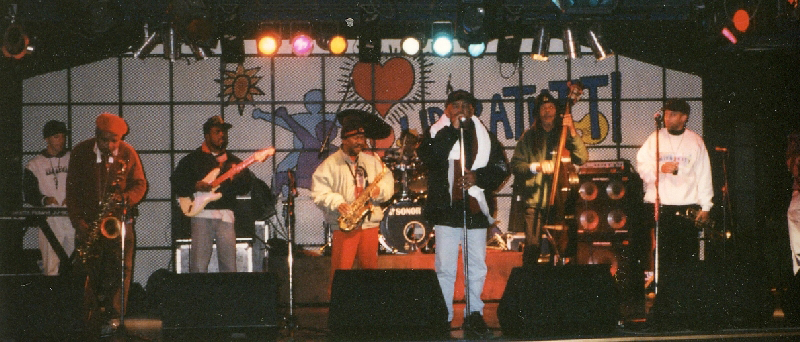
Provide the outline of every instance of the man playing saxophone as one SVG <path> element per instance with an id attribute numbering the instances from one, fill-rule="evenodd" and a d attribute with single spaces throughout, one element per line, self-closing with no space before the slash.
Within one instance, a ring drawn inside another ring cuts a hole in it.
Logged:
<path id="1" fill-rule="evenodd" d="M 394 181 L 391 172 L 384 172 L 386 168 L 378 157 L 363 152 L 367 146 L 366 139 L 383 139 L 391 134 L 391 127 L 377 116 L 360 110 L 348 109 L 339 113 L 337 117 L 341 125 L 341 149 L 330 156 L 319 165 L 312 176 L 311 196 L 314 202 L 324 213 L 325 221 L 333 227 L 331 270 L 331 281 L 336 269 L 351 269 L 357 255 L 361 269 L 372 269 L 377 267 L 379 240 L 379 224 L 383 216 L 382 210 L 378 204 L 389 200 L 394 192 Z M 357 222 L 340 228 L 340 217 L 347 218 L 342 222 Z M 365 216 L 361 216 L 366 209 Z M 354 219 L 353 215 L 360 216 Z"/>
<path id="2" fill-rule="evenodd" d="M 128 132 L 128 126 L 124 119 L 114 114 L 104 113 L 96 118 L 95 137 L 81 142 L 74 147 L 69 164 L 70 172 L 67 177 L 66 200 L 69 218 L 76 230 L 76 262 L 80 263 L 79 268 L 86 272 L 87 279 L 85 289 L 85 317 L 87 321 L 87 333 L 92 334 L 98 332 L 109 333 L 118 327 L 120 315 L 127 304 L 128 291 L 132 277 L 135 243 L 132 209 L 144 198 L 147 188 L 147 183 L 139 156 L 132 146 L 122 140 Z M 124 306 L 121 300 L 120 286 L 121 242 L 120 235 L 124 236 L 124 276 Z"/>

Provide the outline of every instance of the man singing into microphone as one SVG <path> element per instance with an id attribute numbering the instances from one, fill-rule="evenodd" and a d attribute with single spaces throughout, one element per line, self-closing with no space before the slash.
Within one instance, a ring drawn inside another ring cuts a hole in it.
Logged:
<path id="1" fill-rule="evenodd" d="M 649 136 L 637 154 L 637 169 L 646 186 L 644 201 L 649 203 L 651 217 L 655 217 L 652 210 L 656 199 L 656 191 L 658 191 L 661 205 L 658 238 L 659 285 L 669 283 L 670 275 L 685 270 L 685 267 L 698 260 L 699 252 L 698 231 L 693 220 L 687 219 L 676 214 L 686 213 L 687 208 L 700 206 L 700 209 L 694 220 L 702 222 L 708 221 L 712 202 L 713 192 L 710 162 L 703 139 L 693 131 L 686 129 L 686 125 L 690 112 L 690 105 L 683 99 L 669 99 L 663 107 L 663 120 L 665 128 Z M 656 162 L 656 134 L 658 134 L 659 160 Z M 656 175 L 658 179 L 658 190 L 656 186 Z"/>
<path id="2" fill-rule="evenodd" d="M 465 263 L 468 268 L 468 276 L 465 281 L 468 285 L 469 307 L 465 310 L 464 337 L 470 339 L 482 339 L 491 337 L 491 332 L 486 325 L 482 315 L 484 305 L 480 298 L 487 273 L 486 262 L 486 229 L 495 222 L 494 213 L 495 207 L 494 194 L 509 175 L 509 167 L 502 146 L 494 135 L 489 132 L 474 114 L 476 101 L 472 94 L 463 90 L 458 90 L 449 94 L 445 104 L 444 115 L 430 127 L 417 152 L 429 171 L 429 192 L 426 202 L 424 216 L 434 227 L 436 238 L 435 268 L 448 310 L 448 321 L 453 319 L 453 300 L 458 261 L 459 245 L 466 246 L 466 256 Z M 464 244 L 464 228 L 466 228 L 468 242 Z M 464 153 L 460 147 L 461 133 L 463 137 Z M 462 164 L 465 171 L 462 176 Z"/>

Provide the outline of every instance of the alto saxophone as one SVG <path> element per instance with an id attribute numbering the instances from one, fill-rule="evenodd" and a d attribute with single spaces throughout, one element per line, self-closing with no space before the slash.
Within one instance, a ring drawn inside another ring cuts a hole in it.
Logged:
<path id="1" fill-rule="evenodd" d="M 98 240 L 102 237 L 108 239 L 114 239 L 120 236 L 122 225 L 122 219 L 120 216 L 120 204 L 115 199 L 116 195 L 120 193 L 119 185 L 125 171 L 125 163 L 119 162 L 116 166 L 116 172 L 113 180 L 106 188 L 103 197 L 100 202 L 100 209 L 96 218 L 89 227 L 89 235 L 86 242 L 76 248 L 77 256 L 82 263 L 86 264 L 91 260 L 99 257 L 99 252 L 95 247 Z"/>
<path id="2" fill-rule="evenodd" d="M 348 232 L 353 230 L 359 227 L 367 213 L 371 210 L 371 205 L 369 201 L 371 192 L 378 186 L 379 182 L 388 171 L 389 170 L 384 168 L 384 170 L 374 178 L 371 184 L 365 188 L 357 198 L 351 203 L 349 211 L 338 218 L 339 227 L 341 231 Z"/>

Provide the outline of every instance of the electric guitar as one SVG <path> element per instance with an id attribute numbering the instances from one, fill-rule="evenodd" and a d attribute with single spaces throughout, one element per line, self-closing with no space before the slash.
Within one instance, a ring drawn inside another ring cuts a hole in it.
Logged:
<path id="1" fill-rule="evenodd" d="M 212 170 L 204 177 L 202 181 L 211 184 L 211 192 L 199 191 L 194 194 L 194 201 L 189 197 L 179 197 L 178 201 L 182 211 L 187 217 L 193 217 L 200 213 L 208 203 L 218 200 L 222 197 L 221 193 L 216 192 L 221 183 L 231 178 L 257 161 L 262 162 L 275 154 L 275 147 L 270 147 L 258 151 L 240 163 L 233 167 L 221 176 L 217 177 L 221 171 L 219 167 Z"/>

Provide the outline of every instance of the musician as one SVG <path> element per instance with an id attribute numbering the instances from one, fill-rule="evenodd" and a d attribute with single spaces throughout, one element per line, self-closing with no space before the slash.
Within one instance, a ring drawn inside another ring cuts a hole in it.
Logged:
<path id="1" fill-rule="evenodd" d="M 390 199 L 394 193 L 394 180 L 391 172 L 387 170 L 379 158 L 364 152 L 367 147 L 366 139 L 384 139 L 391 133 L 391 127 L 377 116 L 357 109 L 348 109 L 336 114 L 341 127 L 341 148 L 322 162 L 316 169 L 312 176 L 311 196 L 315 204 L 323 211 L 325 222 L 330 224 L 332 230 L 331 265 L 331 281 L 337 269 L 352 269 L 357 256 L 361 270 L 377 268 L 379 240 L 379 225 L 384 215 L 379 204 Z M 351 205 L 359 196 L 368 196 L 372 207 L 360 225 L 354 229 L 346 232 L 340 229 L 338 221 L 339 217 L 347 214 L 354 209 Z M 369 194 L 361 193 L 372 184 L 377 176 L 384 174 Z"/>
<path id="2" fill-rule="evenodd" d="M 659 182 L 658 191 L 661 203 L 658 238 L 659 283 L 668 283 L 670 273 L 682 271 L 685 267 L 698 260 L 699 253 L 698 230 L 693 222 L 675 214 L 685 213 L 687 208 L 694 206 L 701 207 L 695 219 L 701 222 L 707 222 L 712 205 L 713 189 L 710 161 L 703 139 L 696 133 L 685 128 L 691 111 L 689 105 L 684 99 L 669 99 L 663 106 L 663 123 L 666 129 L 661 129 L 649 136 L 637 154 L 637 171 L 646 185 L 644 200 L 653 215 L 653 204 L 656 199 L 656 174 Z M 656 133 L 659 140 L 659 161 L 656 163 Z"/>
<path id="3" fill-rule="evenodd" d="M 76 231 L 75 240 L 77 250 L 90 243 L 98 259 L 85 264 L 88 278 L 85 295 L 89 303 L 94 303 L 104 309 L 99 309 L 93 304 L 87 306 L 87 318 L 92 322 L 109 323 L 104 328 L 116 328 L 121 311 L 120 294 L 120 238 L 108 239 L 101 236 L 95 241 L 90 241 L 91 234 L 90 229 L 99 218 L 102 210 L 100 202 L 110 198 L 111 202 L 124 204 L 128 214 L 124 223 L 125 248 L 124 261 L 124 299 L 126 308 L 132 274 L 135 251 L 135 232 L 132 212 L 144 197 L 147 190 L 147 182 L 139 156 L 133 147 L 122 140 L 128 132 L 128 126 L 124 119 L 114 114 L 102 113 L 96 119 L 95 137 L 84 141 L 76 145 L 71 154 L 66 185 L 66 201 L 69 218 Z"/>
<path id="4" fill-rule="evenodd" d="M 24 198 L 26 203 L 36 207 L 64 207 L 66 202 L 66 183 L 70 153 L 66 148 L 66 135 L 70 133 L 63 122 L 52 120 L 47 122 L 43 128 L 43 136 L 47 146 L 26 165 L 23 177 Z M 68 217 L 60 216 L 46 217 L 46 222 L 56 239 L 53 243 L 59 243 L 67 255 L 71 254 L 74 249 L 75 241 L 75 230 L 72 226 Z M 60 260 L 53 247 L 41 229 L 38 237 L 42 260 L 42 271 L 44 275 L 54 276 L 59 274 Z"/>
<path id="5" fill-rule="evenodd" d="M 250 171 L 246 169 L 222 183 L 217 191 L 223 195 L 220 199 L 208 203 L 200 213 L 190 218 L 191 234 L 190 273 L 207 273 L 214 242 L 216 243 L 219 272 L 236 272 L 236 235 L 234 227 L 235 218 L 233 210 L 236 204 L 236 196 L 245 194 L 249 191 L 252 178 Z M 208 173 L 219 166 L 221 175 L 237 164 L 243 161 L 226 150 L 228 143 L 228 131 L 232 126 L 219 116 L 212 116 L 203 125 L 204 142 L 195 150 L 181 159 L 171 177 L 172 187 L 178 197 L 193 197 L 196 192 L 206 192 L 212 190 L 210 182 L 204 180 Z"/>
<path id="6" fill-rule="evenodd" d="M 792 270 L 795 275 L 800 271 L 800 133 L 795 133 L 789 136 L 789 142 L 787 150 L 787 166 L 793 178 L 792 191 L 792 197 L 787 214 L 788 219 L 789 239 L 791 252 Z"/>
<path id="7" fill-rule="evenodd" d="M 494 214 L 495 208 L 494 193 L 503 184 L 509 173 L 508 164 L 502 146 L 494 135 L 489 132 L 474 114 L 476 100 L 472 94 L 462 89 L 450 93 L 445 103 L 444 115 L 429 128 L 417 152 L 429 171 L 428 195 L 425 206 L 425 218 L 434 225 L 436 236 L 436 247 L 435 264 L 438 280 L 448 308 L 448 320 L 452 322 L 454 288 L 457 270 L 459 247 L 463 242 L 465 220 L 467 229 L 468 279 L 470 309 L 465 314 L 464 328 L 467 338 L 484 338 L 492 336 L 482 316 L 484 304 L 481 297 L 487 272 L 486 259 L 486 239 L 488 227 L 495 222 Z M 465 174 L 461 175 L 460 145 L 459 141 L 462 123 L 463 127 L 465 154 Z M 467 189 L 466 202 L 463 196 L 463 189 Z"/>
<path id="8" fill-rule="evenodd" d="M 524 208 L 524 214 L 512 209 L 509 231 L 525 232 L 526 239 L 523 260 L 524 264 L 537 264 L 540 254 L 540 239 L 542 235 L 541 227 L 544 223 L 543 213 L 548 204 L 548 199 L 553 179 L 552 175 L 554 168 L 554 160 L 562 128 L 568 130 L 565 146 L 570 153 L 571 162 L 579 166 L 588 160 L 588 152 L 583 141 L 576 131 L 571 114 L 567 113 L 561 117 L 557 114 L 556 101 L 548 90 L 543 90 L 536 98 L 534 103 L 537 116 L 532 127 L 525 131 L 516 146 L 511 162 L 511 168 L 514 175 L 513 194 L 514 208 Z"/>

